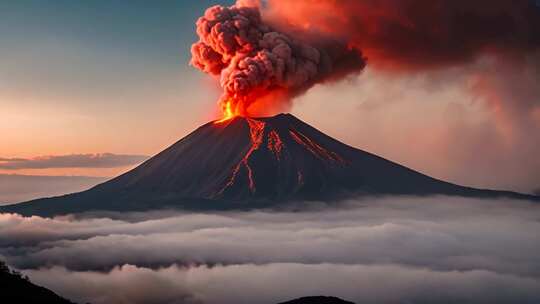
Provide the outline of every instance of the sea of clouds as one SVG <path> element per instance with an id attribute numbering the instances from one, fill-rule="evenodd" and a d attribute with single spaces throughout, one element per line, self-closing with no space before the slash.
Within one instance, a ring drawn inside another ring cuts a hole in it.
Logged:
<path id="1" fill-rule="evenodd" d="M 218 213 L 183 213 L 176 211 L 160 211 L 144 213 L 107 213 L 47 218 L 0 214 L 0 258 L 27 274 L 32 281 L 80 303 L 206 303 L 210 304 L 249 303 L 275 303 L 306 295 L 332 295 L 359 303 L 540 303 L 540 204 L 523 201 L 470 199 L 438 196 L 434 197 L 392 197 L 351 200 L 334 207 L 314 205 L 306 212 L 284 211 L 222 212 Z"/>

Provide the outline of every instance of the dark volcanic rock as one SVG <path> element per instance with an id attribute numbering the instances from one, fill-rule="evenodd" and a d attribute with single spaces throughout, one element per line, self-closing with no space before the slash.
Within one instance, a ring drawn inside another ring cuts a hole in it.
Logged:
<path id="1" fill-rule="evenodd" d="M 10 270 L 5 264 L 4 262 L 0 261 L 0 303 L 14 303 L 35 304 L 39 303 L 56 304 L 72 304 L 74 303 L 57 295 L 53 292 L 45 288 L 35 285 L 18 273 Z"/>
<path id="2" fill-rule="evenodd" d="M 326 135 L 289 114 L 282 114 L 268 118 L 245 118 L 239 117 L 220 123 L 211 122 L 202 126 L 170 147 L 131 171 L 87 191 L 55 198 L 43 199 L 0 208 L 0 212 L 15 212 L 27 215 L 52 215 L 100 210 L 119 211 L 139 211 L 162 208 L 181 208 L 193 210 L 227 210 L 247 208 L 274 207 L 287 202 L 309 200 L 332 201 L 354 195 L 429 195 L 436 194 L 481 197 L 503 196 L 527 199 L 539 199 L 535 197 L 508 192 L 481 190 L 459 186 L 432 178 L 367 152 L 346 145 Z"/>

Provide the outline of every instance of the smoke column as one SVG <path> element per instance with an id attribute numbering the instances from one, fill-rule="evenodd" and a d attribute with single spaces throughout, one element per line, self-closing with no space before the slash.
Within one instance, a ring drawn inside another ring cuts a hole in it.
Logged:
<path id="1" fill-rule="evenodd" d="M 340 41 L 320 35 L 314 32 L 300 31 L 298 27 L 281 27 L 286 30 L 281 30 L 263 21 L 259 7 L 239 1 L 231 7 L 215 6 L 208 8 L 203 16 L 197 20 L 197 33 L 200 39 L 192 47 L 192 65 L 207 73 L 220 77 L 220 83 L 224 91 L 220 101 L 225 116 L 267 114 L 273 111 L 287 107 L 291 98 L 304 92 L 318 82 L 340 79 L 352 73 L 361 71 L 365 66 L 365 60 L 358 49 L 348 45 L 346 41 Z"/>
<path id="2" fill-rule="evenodd" d="M 533 0 L 344 0 L 338 2 L 331 0 L 267 0 L 261 5 L 254 5 L 249 1 L 239 2 L 231 7 L 216 6 L 209 8 L 197 22 L 197 30 L 200 40 L 192 46 L 192 65 L 207 73 L 218 76 L 224 92 L 220 100 L 225 113 L 248 115 L 286 109 L 291 99 L 318 83 L 330 80 L 337 80 L 363 69 L 367 63 L 364 54 L 369 60 L 370 68 L 388 73 L 414 73 L 468 67 L 470 74 L 463 77 L 474 76 L 473 82 L 479 82 L 473 94 L 478 94 L 496 111 L 501 124 L 523 125 L 520 120 L 532 120 L 537 125 L 540 108 L 540 95 L 535 85 L 524 87 L 524 83 L 540 83 L 540 2 Z M 478 69 L 478 61 L 491 57 L 488 69 Z"/>

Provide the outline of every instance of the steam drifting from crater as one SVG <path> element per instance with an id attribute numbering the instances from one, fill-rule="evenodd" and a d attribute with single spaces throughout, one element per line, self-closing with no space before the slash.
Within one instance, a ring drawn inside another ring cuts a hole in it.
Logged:
<path id="1" fill-rule="evenodd" d="M 361 71 L 365 66 L 365 60 L 359 50 L 348 45 L 346 41 L 335 40 L 312 33 L 304 32 L 288 27 L 286 32 L 278 30 L 263 20 L 258 6 L 246 4 L 240 1 L 230 7 L 214 6 L 206 10 L 205 14 L 197 22 L 197 30 L 200 40 L 192 45 L 192 65 L 207 73 L 219 76 L 221 85 L 224 91 L 220 101 L 225 115 L 249 115 L 264 113 L 287 106 L 290 99 L 308 89 L 316 83 L 328 80 L 339 79 L 351 73 Z"/>

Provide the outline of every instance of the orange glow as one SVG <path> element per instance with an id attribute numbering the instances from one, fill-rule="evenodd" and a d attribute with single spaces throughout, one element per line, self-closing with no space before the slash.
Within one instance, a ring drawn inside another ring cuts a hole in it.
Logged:
<path id="1" fill-rule="evenodd" d="M 224 122 L 233 118 L 238 115 L 234 112 L 232 108 L 231 101 L 230 100 L 227 100 L 224 105 L 223 108 L 223 118 L 219 120 L 218 120 L 214 123 L 220 123 Z"/>
<path id="2" fill-rule="evenodd" d="M 341 156 L 334 152 L 330 151 L 319 145 L 306 136 L 300 132 L 296 130 L 290 130 L 289 133 L 296 142 L 302 145 L 315 156 L 322 160 L 327 160 L 341 164 L 345 164 L 346 162 Z"/>
<path id="3" fill-rule="evenodd" d="M 249 189 L 251 193 L 256 193 L 256 186 L 253 174 L 253 171 L 249 163 L 251 155 L 260 148 L 264 140 L 264 132 L 266 124 L 264 122 L 248 118 L 247 120 L 250 130 L 251 144 L 250 148 L 243 158 L 237 165 L 233 171 L 232 175 L 230 179 L 227 183 L 220 191 L 217 195 L 221 195 L 228 188 L 232 186 L 237 178 L 240 171 L 242 167 L 246 169 L 249 185 Z"/>
<path id="4" fill-rule="evenodd" d="M 273 153 L 277 160 L 280 160 L 281 153 L 284 145 L 280 137 L 276 131 L 273 130 L 269 133 L 268 138 L 268 149 Z"/>

